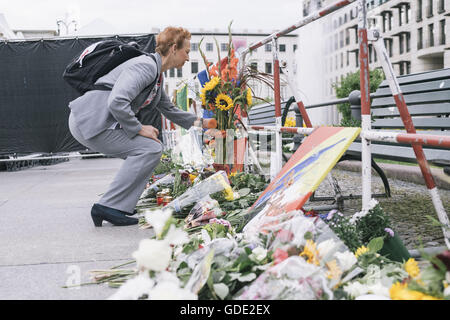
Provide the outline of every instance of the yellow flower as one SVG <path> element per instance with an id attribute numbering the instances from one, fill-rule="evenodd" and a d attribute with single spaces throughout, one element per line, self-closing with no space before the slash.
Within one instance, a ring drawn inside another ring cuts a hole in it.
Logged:
<path id="1" fill-rule="evenodd" d="M 296 122 L 294 117 L 287 117 L 285 123 L 285 127 L 295 127 L 296 123 Z"/>
<path id="2" fill-rule="evenodd" d="M 409 290 L 407 284 L 405 283 L 403 284 L 399 282 L 395 282 L 391 287 L 389 291 L 391 300 L 441 300 L 441 299 L 428 295 L 418 291 L 413 290 Z"/>
<path id="3" fill-rule="evenodd" d="M 410 258 L 405 264 L 404 267 L 407 273 L 413 278 L 417 278 L 420 274 L 420 269 L 417 262 L 416 262 L 414 258 Z"/>
<path id="4" fill-rule="evenodd" d="M 249 89 L 248 87 L 246 97 L 248 107 L 249 106 L 253 105 L 252 104 L 252 96 L 250 88 Z"/>
<path id="5" fill-rule="evenodd" d="M 220 79 L 218 78 L 220 77 L 213 77 L 210 81 L 206 83 L 204 87 L 205 91 L 212 91 L 218 84 Z"/>
<path id="6" fill-rule="evenodd" d="M 189 178 L 191 183 L 197 178 L 197 175 L 193 174 L 189 174 Z"/>
<path id="7" fill-rule="evenodd" d="M 233 102 L 231 98 L 225 94 L 219 94 L 216 98 L 215 103 L 216 101 L 216 107 L 221 110 L 226 111 L 232 108 L 233 106 Z"/>
<path id="8" fill-rule="evenodd" d="M 357 258 L 362 255 L 368 252 L 370 250 L 367 247 L 363 246 L 359 248 L 358 248 L 355 253 L 356 258 Z"/>
<path id="9" fill-rule="evenodd" d="M 334 260 L 327 262 L 326 265 L 328 269 L 327 275 L 328 279 L 333 279 L 337 280 L 341 277 L 342 273 L 342 272 L 338 265 L 336 260 L 334 258 Z"/>
<path id="10" fill-rule="evenodd" d="M 318 256 L 318 251 L 316 248 L 316 244 L 311 240 L 307 240 L 303 251 L 300 255 L 301 256 L 305 256 L 308 258 L 307 262 L 312 264 L 319 265 Z"/>
<path id="11" fill-rule="evenodd" d="M 206 95 L 203 89 L 202 90 L 202 91 L 200 95 L 202 105 L 205 106 L 206 104 Z"/>

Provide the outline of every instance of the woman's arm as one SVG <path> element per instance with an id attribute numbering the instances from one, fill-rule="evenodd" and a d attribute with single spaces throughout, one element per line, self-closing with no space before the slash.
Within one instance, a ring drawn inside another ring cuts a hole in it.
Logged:
<path id="1" fill-rule="evenodd" d="M 111 113 L 121 126 L 127 135 L 131 138 L 138 134 L 142 129 L 142 125 L 136 117 L 131 108 L 131 102 L 149 85 L 155 80 L 157 73 L 157 68 L 155 63 L 148 63 L 144 60 L 129 66 L 124 70 L 121 73 L 114 85 L 108 100 L 108 106 Z"/>

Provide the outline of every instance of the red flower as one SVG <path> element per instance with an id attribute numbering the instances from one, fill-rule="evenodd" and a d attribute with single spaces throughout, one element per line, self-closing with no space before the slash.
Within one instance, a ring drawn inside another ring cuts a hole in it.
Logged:
<path id="1" fill-rule="evenodd" d="M 436 259 L 437 257 L 445 266 L 448 272 L 450 269 L 450 250 L 446 250 L 440 253 L 441 254 L 436 255 Z M 433 265 L 437 270 L 438 268 L 434 263 Z"/>
<path id="2" fill-rule="evenodd" d="M 279 248 L 277 248 L 273 254 L 274 262 L 275 265 L 278 264 L 288 258 L 288 253 L 285 251 Z"/>

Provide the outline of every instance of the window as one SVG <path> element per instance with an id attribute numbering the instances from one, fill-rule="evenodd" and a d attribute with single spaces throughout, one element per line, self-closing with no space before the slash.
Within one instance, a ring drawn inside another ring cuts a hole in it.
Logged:
<path id="1" fill-rule="evenodd" d="M 355 63 L 356 67 L 359 67 L 359 50 L 358 48 L 355 52 Z"/>
<path id="2" fill-rule="evenodd" d="M 182 68 L 178 68 L 180 69 L 177 69 L 177 77 L 182 77 Z"/>
<path id="3" fill-rule="evenodd" d="M 343 48 L 344 44 L 344 31 L 341 31 L 339 35 L 339 42 L 340 46 L 338 47 Z"/>
<path id="4" fill-rule="evenodd" d="M 445 6 L 444 4 L 445 0 L 439 0 L 438 5 L 438 13 L 442 13 L 445 12 Z"/>
<path id="5" fill-rule="evenodd" d="M 350 43 L 350 33 L 349 29 L 346 29 L 345 32 L 345 45 L 349 45 Z"/>
<path id="6" fill-rule="evenodd" d="M 389 12 L 388 15 L 389 16 L 388 19 L 388 29 L 391 30 L 392 30 L 393 20 L 393 16 L 392 12 Z"/>
<path id="7" fill-rule="evenodd" d="M 439 44 L 441 45 L 445 45 L 446 41 L 445 36 L 445 19 L 444 19 L 439 22 L 440 28 L 440 37 Z"/>
<path id="8" fill-rule="evenodd" d="M 416 18 L 416 22 L 418 22 L 422 21 L 422 0 L 417 0 Z"/>
<path id="9" fill-rule="evenodd" d="M 213 50 L 213 43 L 206 43 L 206 51 L 212 52 Z"/>
<path id="10" fill-rule="evenodd" d="M 372 45 L 369 45 L 369 63 L 372 63 L 372 57 L 373 49 Z"/>
<path id="11" fill-rule="evenodd" d="M 344 64 L 343 54 L 341 51 L 340 56 L 340 67 L 343 68 Z"/>
<path id="12" fill-rule="evenodd" d="M 171 77 L 175 77 L 175 69 L 173 68 L 169 70 L 169 76 Z"/>
<path id="13" fill-rule="evenodd" d="M 220 50 L 223 51 L 228 51 L 228 44 L 226 43 L 221 43 L 220 46 Z"/>
<path id="14" fill-rule="evenodd" d="M 251 71 L 256 72 L 257 72 L 258 65 L 257 62 L 252 62 L 250 65 L 250 67 Z"/>
<path id="15" fill-rule="evenodd" d="M 402 6 L 398 7 L 398 18 L 399 26 L 403 25 L 402 24 L 404 8 L 405 7 Z"/>
<path id="16" fill-rule="evenodd" d="M 428 27 L 428 47 L 430 47 L 434 46 L 434 26 L 433 24 L 429 24 Z"/>
<path id="17" fill-rule="evenodd" d="M 334 37 L 334 50 L 337 50 L 338 48 L 338 34 L 335 34 Z"/>
<path id="18" fill-rule="evenodd" d="M 428 18 L 433 16 L 433 0 L 428 0 L 426 11 L 427 15 L 427 19 Z"/>
<path id="19" fill-rule="evenodd" d="M 406 44 L 406 52 L 410 52 L 411 47 L 410 44 L 411 40 L 411 36 L 410 32 L 408 32 L 405 34 Z"/>
<path id="20" fill-rule="evenodd" d="M 198 51 L 198 43 L 191 43 L 191 51 Z"/>
<path id="21" fill-rule="evenodd" d="M 418 29 L 417 38 L 417 49 L 419 50 L 423 48 L 423 29 L 421 28 Z"/>
<path id="22" fill-rule="evenodd" d="M 270 62 L 266 62 L 265 65 L 265 73 L 272 74 L 272 63 Z"/>
<path id="23" fill-rule="evenodd" d="M 411 15 L 410 4 L 406 4 L 405 7 L 405 21 L 407 25 L 411 19 Z"/>
<path id="24" fill-rule="evenodd" d="M 346 53 L 346 65 L 349 66 L 349 57 L 350 53 L 348 50 Z"/>
<path id="25" fill-rule="evenodd" d="M 403 34 L 400 34 L 399 37 L 399 54 L 403 54 L 404 50 L 404 43 Z"/>
<path id="26" fill-rule="evenodd" d="M 164 71 L 164 76 L 166 79 L 167 75 L 167 71 Z"/>
<path id="27" fill-rule="evenodd" d="M 344 24 L 348 21 L 348 17 L 346 12 L 344 15 Z"/>
<path id="28" fill-rule="evenodd" d="M 406 74 L 410 74 L 411 72 L 411 63 L 412 62 L 408 61 L 404 64 L 406 64 Z"/>
<path id="29" fill-rule="evenodd" d="M 191 62 L 191 73 L 196 74 L 198 73 L 198 62 Z"/>
<path id="30" fill-rule="evenodd" d="M 286 52 L 286 45 L 284 44 L 280 44 L 279 47 L 279 51 L 282 52 Z"/>
<path id="31" fill-rule="evenodd" d="M 272 50 L 272 46 L 269 42 L 268 44 L 265 44 L 265 52 L 271 52 Z"/>
<path id="32" fill-rule="evenodd" d="M 377 62 L 377 54 L 376 50 L 373 50 L 374 56 L 374 62 Z"/>
<path id="33" fill-rule="evenodd" d="M 297 44 L 294 44 L 293 47 L 293 48 L 294 53 L 297 49 Z"/>

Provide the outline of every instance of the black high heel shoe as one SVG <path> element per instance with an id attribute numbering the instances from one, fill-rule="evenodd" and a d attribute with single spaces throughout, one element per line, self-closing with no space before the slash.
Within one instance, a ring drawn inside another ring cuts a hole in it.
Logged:
<path id="1" fill-rule="evenodd" d="M 127 217 L 125 213 L 122 211 L 101 205 L 96 203 L 93 206 L 91 210 L 91 216 L 95 226 L 101 228 L 103 220 L 105 220 L 111 223 L 116 226 L 125 226 L 137 224 L 139 220 L 135 218 Z"/>

